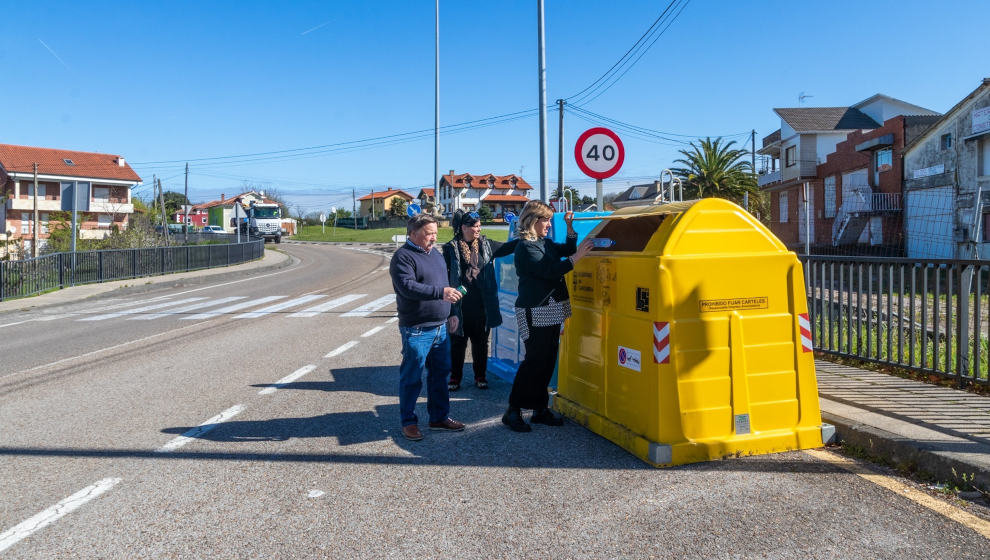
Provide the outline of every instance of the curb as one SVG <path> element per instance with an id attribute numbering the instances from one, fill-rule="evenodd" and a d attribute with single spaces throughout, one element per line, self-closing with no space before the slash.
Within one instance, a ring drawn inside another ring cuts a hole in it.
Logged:
<path id="1" fill-rule="evenodd" d="M 927 445 L 923 442 L 911 439 L 831 413 L 822 411 L 823 420 L 835 426 L 839 442 L 850 445 L 864 452 L 868 457 L 889 461 L 893 466 L 933 477 L 939 481 L 963 484 L 962 475 L 974 475 L 973 485 L 990 490 L 990 471 L 983 468 L 948 456 L 933 445 Z"/>

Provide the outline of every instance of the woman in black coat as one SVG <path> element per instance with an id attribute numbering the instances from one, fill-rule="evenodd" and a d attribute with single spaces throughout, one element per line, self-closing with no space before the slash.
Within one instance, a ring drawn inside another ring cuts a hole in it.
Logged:
<path id="1" fill-rule="evenodd" d="M 577 235 L 572 225 L 573 213 L 567 212 L 564 219 L 567 226 L 566 244 L 556 243 L 548 238 L 553 209 L 541 201 L 530 201 L 524 207 L 520 215 L 517 232 L 520 241 L 515 250 L 515 263 L 518 279 L 518 295 L 515 308 L 519 335 L 525 345 L 525 356 L 517 371 L 509 398 L 509 406 L 501 421 L 514 431 L 527 432 L 532 429 L 522 418 L 520 409 L 532 409 L 531 422 L 560 427 L 564 421 L 549 410 L 547 388 L 556 365 L 561 325 L 571 314 L 569 296 L 564 277 L 592 247 L 592 241 L 588 238 L 578 246 Z"/>
<path id="2" fill-rule="evenodd" d="M 490 240 L 480 234 L 481 227 L 479 215 L 475 212 L 465 213 L 458 211 L 451 220 L 456 236 L 442 247 L 447 266 L 450 286 L 467 288 L 464 296 L 458 303 L 451 306 L 451 317 L 448 326 L 451 342 L 451 374 L 448 385 L 450 391 L 460 390 L 467 345 L 471 343 L 475 386 L 480 389 L 488 389 L 486 374 L 490 331 L 503 323 L 498 303 L 493 259 L 514 253 L 517 240 L 504 243 Z"/>

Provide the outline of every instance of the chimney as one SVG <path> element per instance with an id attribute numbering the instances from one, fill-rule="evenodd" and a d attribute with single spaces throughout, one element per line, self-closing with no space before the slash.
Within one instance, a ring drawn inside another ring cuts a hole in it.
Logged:
<path id="1" fill-rule="evenodd" d="M 220 200 L 221 202 L 225 201 L 225 194 L 223 193 L 221 193 L 221 198 Z"/>
<path id="2" fill-rule="evenodd" d="M 449 175 L 452 176 L 453 176 L 455 172 L 453 171 L 455 170 L 451 169 L 449 171 Z"/>
<path id="3" fill-rule="evenodd" d="M 125 159 L 123 156 L 116 156 L 114 160 L 116 164 L 120 167 L 125 167 L 126 164 Z"/>

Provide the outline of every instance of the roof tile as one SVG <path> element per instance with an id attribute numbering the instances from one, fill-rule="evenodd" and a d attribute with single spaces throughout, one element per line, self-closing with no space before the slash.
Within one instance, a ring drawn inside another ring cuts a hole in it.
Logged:
<path id="1" fill-rule="evenodd" d="M 121 167 L 117 162 L 117 155 L 56 149 L 0 144 L 0 167 L 10 172 L 33 173 L 33 163 L 39 163 L 39 173 L 49 175 L 119 180 L 139 182 L 142 180 L 126 162 Z M 64 160 L 70 160 L 71 164 Z"/>

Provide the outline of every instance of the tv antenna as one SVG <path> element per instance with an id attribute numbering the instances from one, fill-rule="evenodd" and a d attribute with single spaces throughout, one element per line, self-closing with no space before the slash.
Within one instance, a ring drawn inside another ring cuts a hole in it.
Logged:
<path id="1" fill-rule="evenodd" d="M 806 95 L 804 91 L 801 91 L 798 96 L 798 100 L 799 104 L 803 104 L 805 99 L 807 98 L 814 97 L 813 95 L 807 94 Z"/>

